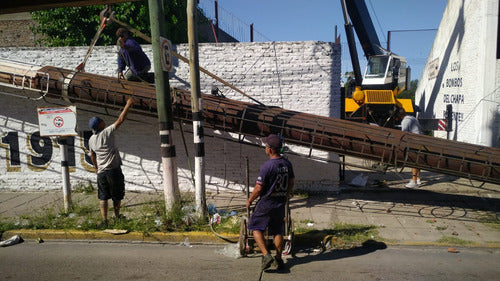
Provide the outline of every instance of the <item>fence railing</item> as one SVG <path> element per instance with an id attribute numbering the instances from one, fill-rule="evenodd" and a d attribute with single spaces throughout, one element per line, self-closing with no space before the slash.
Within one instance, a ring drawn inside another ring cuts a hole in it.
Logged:
<path id="1" fill-rule="evenodd" d="M 240 42 L 262 42 L 273 41 L 252 27 L 252 25 L 244 22 L 236 16 L 222 7 L 216 3 L 216 0 L 199 0 L 199 7 L 207 18 L 211 19 L 214 25 L 218 24 L 219 29 L 221 29 L 228 34 Z"/>

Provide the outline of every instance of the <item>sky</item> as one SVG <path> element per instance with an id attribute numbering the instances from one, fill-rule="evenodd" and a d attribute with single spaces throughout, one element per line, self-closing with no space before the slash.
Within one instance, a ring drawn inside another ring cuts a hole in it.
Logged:
<path id="1" fill-rule="evenodd" d="M 342 51 L 342 73 L 352 70 L 345 34 L 344 21 L 340 0 L 218 0 L 220 27 L 229 26 L 242 36 L 247 36 L 249 42 L 249 25 L 253 23 L 255 41 L 315 41 L 334 42 L 335 26 L 337 26 L 337 33 L 341 35 Z M 397 31 L 395 30 L 405 30 L 437 29 L 448 0 L 364 0 L 383 48 L 387 48 L 387 33 L 391 30 L 391 51 L 407 58 L 408 65 L 412 68 L 412 80 L 419 79 L 424 67 L 436 34 L 436 30 L 426 31 Z M 214 0 L 200 0 L 200 7 L 205 10 L 209 10 L 207 15 L 214 14 L 213 10 Z M 362 48 L 358 45 L 358 50 L 362 72 L 366 64 L 366 60 L 362 54 Z"/>

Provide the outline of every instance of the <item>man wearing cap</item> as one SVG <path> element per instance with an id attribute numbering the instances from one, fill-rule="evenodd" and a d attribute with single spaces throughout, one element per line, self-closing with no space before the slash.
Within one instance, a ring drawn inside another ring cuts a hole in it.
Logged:
<path id="1" fill-rule="evenodd" d="M 89 140 L 89 147 L 91 159 L 97 173 L 98 193 L 98 197 L 100 201 L 100 210 L 103 221 L 101 225 L 107 226 L 108 199 L 112 199 L 114 212 L 116 218 L 120 218 L 120 213 L 121 201 L 124 197 L 125 191 L 124 176 L 121 169 L 122 161 L 118 150 L 115 145 L 115 132 L 125 120 L 129 109 L 133 102 L 133 98 L 129 97 L 124 108 L 118 118 L 114 123 L 107 127 L 104 121 L 98 117 L 92 117 L 89 121 L 89 126 L 93 133 Z"/>
<path id="2" fill-rule="evenodd" d="M 248 228 L 253 231 L 253 235 L 256 242 L 261 250 L 263 256 L 261 270 L 268 269 L 275 260 L 279 269 L 284 269 L 284 264 L 282 258 L 285 210 L 286 203 L 291 194 L 294 184 L 294 173 L 292 165 L 289 161 L 281 156 L 282 142 L 279 136 L 272 134 L 261 140 L 265 146 L 265 152 L 269 158 L 260 168 L 259 175 L 252 193 L 246 203 L 247 210 L 254 200 L 260 197 L 249 220 Z M 276 250 L 276 255 L 274 259 L 266 247 L 265 239 L 263 234 L 267 227 L 268 233 L 274 237 L 274 243 Z"/>

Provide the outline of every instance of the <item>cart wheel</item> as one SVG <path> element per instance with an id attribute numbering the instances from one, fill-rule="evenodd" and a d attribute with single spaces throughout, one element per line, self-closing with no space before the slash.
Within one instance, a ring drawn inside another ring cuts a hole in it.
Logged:
<path id="1" fill-rule="evenodd" d="M 293 257 L 295 257 L 295 241 L 294 233 L 293 228 L 294 230 L 293 221 L 292 222 L 291 220 L 289 229 L 287 231 L 287 236 L 289 236 L 289 239 L 285 241 L 284 247 L 283 251 L 285 255 L 290 255 Z"/>
<path id="2" fill-rule="evenodd" d="M 291 232 L 290 237 L 290 254 L 292 257 L 296 257 L 295 246 L 295 241 L 294 232 Z"/>
<path id="3" fill-rule="evenodd" d="M 247 228 L 246 219 L 244 218 L 241 219 L 240 228 L 239 245 L 240 255 L 244 257 L 246 256 L 246 250 L 247 232 Z"/>

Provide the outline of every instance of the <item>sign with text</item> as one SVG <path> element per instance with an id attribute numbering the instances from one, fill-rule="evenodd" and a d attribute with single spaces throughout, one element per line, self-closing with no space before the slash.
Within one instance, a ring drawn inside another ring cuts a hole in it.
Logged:
<path id="1" fill-rule="evenodd" d="M 167 72 L 171 71 L 173 65 L 172 64 L 172 46 L 170 40 L 167 39 L 163 37 L 160 37 L 160 45 L 161 55 L 162 69 Z"/>
<path id="2" fill-rule="evenodd" d="M 74 136 L 78 135 L 77 131 L 76 106 L 69 106 L 65 107 L 37 107 L 39 126 L 40 136 Z"/>

